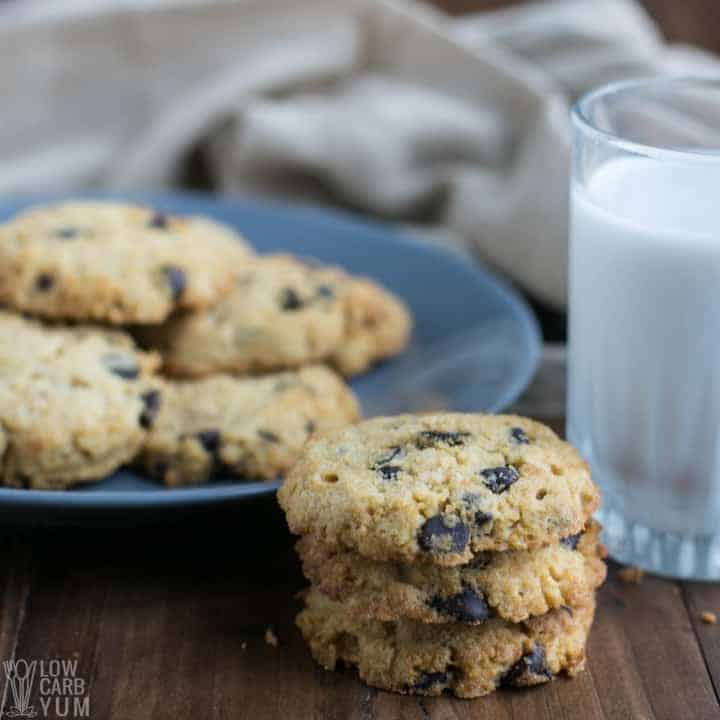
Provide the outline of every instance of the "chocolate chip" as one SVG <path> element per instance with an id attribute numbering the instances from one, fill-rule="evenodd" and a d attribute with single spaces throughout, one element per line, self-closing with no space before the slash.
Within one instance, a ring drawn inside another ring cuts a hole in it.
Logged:
<path id="1" fill-rule="evenodd" d="M 79 232 L 76 228 L 67 226 L 65 227 L 61 227 L 54 230 L 53 235 L 58 238 L 67 240 L 68 239 L 72 239 L 78 236 Z"/>
<path id="2" fill-rule="evenodd" d="M 504 492 L 519 479 L 519 474 L 515 468 L 511 466 L 499 466 L 501 467 L 489 468 L 481 471 L 486 486 L 495 494 L 500 494 Z"/>
<path id="3" fill-rule="evenodd" d="M 161 403 L 161 393 L 155 390 L 151 390 L 142 394 L 141 399 L 144 405 L 144 408 L 139 417 L 139 423 L 142 428 L 149 429 L 152 425 L 160 409 Z"/>
<path id="4" fill-rule="evenodd" d="M 416 446 L 420 449 L 425 449 L 433 447 L 438 444 L 444 444 L 453 447 L 464 445 L 466 439 L 470 437 L 470 432 L 426 431 L 421 431 L 416 438 Z"/>
<path id="5" fill-rule="evenodd" d="M 229 464 L 215 455 L 213 467 L 212 465 L 211 477 L 216 478 L 224 478 L 250 480 L 246 477 L 247 473 L 242 460 L 235 465 Z"/>
<path id="6" fill-rule="evenodd" d="M 374 466 L 375 469 L 379 468 L 380 466 L 389 464 L 396 458 L 402 454 L 402 448 L 398 447 L 393 447 L 389 449 L 388 454 L 379 458 L 376 462 Z"/>
<path id="7" fill-rule="evenodd" d="M 305 427 L 305 432 L 309 435 L 313 434 L 314 433 L 316 429 L 316 425 L 314 421 L 310 420 L 306 422 Z"/>
<path id="8" fill-rule="evenodd" d="M 403 456 L 403 451 L 401 447 L 396 446 L 389 449 L 388 453 L 377 460 L 373 467 L 384 480 L 396 480 L 398 474 L 403 468 L 396 464 L 390 464 L 395 459 Z"/>
<path id="9" fill-rule="evenodd" d="M 544 649 L 542 645 L 536 644 L 532 651 L 524 656 L 519 660 L 505 673 L 501 679 L 501 684 L 506 685 L 524 686 L 537 684 L 543 682 L 552 678 L 552 674 L 548 668 L 546 662 Z"/>
<path id="10" fill-rule="evenodd" d="M 268 442 L 274 443 L 279 442 L 280 439 L 278 435 L 270 431 L 264 430 L 257 430 L 259 437 Z"/>
<path id="11" fill-rule="evenodd" d="M 288 311 L 294 311 L 303 308 L 303 303 L 297 292 L 291 288 L 285 288 L 282 292 L 280 300 L 281 309 Z"/>
<path id="12" fill-rule="evenodd" d="M 51 275 L 46 273 L 42 273 L 36 277 L 35 284 L 35 289 L 41 292 L 46 292 L 50 290 L 54 287 L 55 283 L 55 278 Z"/>
<path id="13" fill-rule="evenodd" d="M 322 285 L 317 288 L 316 292 L 319 297 L 328 299 L 334 297 L 334 290 L 330 286 L 326 285 Z"/>
<path id="14" fill-rule="evenodd" d="M 167 266 L 163 268 L 163 273 L 164 273 L 171 291 L 173 300 L 176 301 L 182 296 L 187 284 L 186 276 L 184 271 L 174 266 Z"/>
<path id="15" fill-rule="evenodd" d="M 148 222 L 148 226 L 155 229 L 167 229 L 169 225 L 169 219 L 167 215 L 161 212 L 155 212 L 151 218 Z"/>
<path id="16" fill-rule="evenodd" d="M 471 587 L 466 587 L 463 591 L 455 595 L 448 597 L 434 596 L 428 603 L 430 607 L 439 613 L 452 618 L 459 622 L 484 622 L 492 616 L 492 612 L 482 594 L 478 594 Z"/>
<path id="17" fill-rule="evenodd" d="M 411 688 L 416 691 L 426 691 L 438 685 L 447 685 L 450 679 L 450 674 L 447 672 L 422 672 Z"/>
<path id="18" fill-rule="evenodd" d="M 433 554 L 462 553 L 465 549 L 469 540 L 469 527 L 457 517 L 448 517 L 441 515 L 437 515 L 426 520 L 420 530 L 418 541 L 422 549 Z"/>
<path id="19" fill-rule="evenodd" d="M 493 517 L 491 513 L 486 512 L 482 511 L 477 511 L 474 517 L 474 521 L 476 526 L 480 526 L 484 525 L 490 521 L 491 521 Z"/>
<path id="20" fill-rule="evenodd" d="M 398 473 L 402 471 L 402 467 L 394 465 L 384 465 L 377 468 L 377 473 L 385 480 L 397 480 Z"/>
<path id="21" fill-rule="evenodd" d="M 208 429 L 198 432 L 196 436 L 198 441 L 207 453 L 214 455 L 219 451 L 221 436 L 219 431 L 215 429 Z"/>
<path id="22" fill-rule="evenodd" d="M 129 380 L 136 379 L 139 375 L 140 369 L 133 357 L 122 353 L 113 352 L 103 356 L 103 363 L 110 372 L 124 379 Z"/>
<path id="23" fill-rule="evenodd" d="M 561 539 L 561 544 L 568 548 L 572 550 L 576 550 L 580 539 L 583 533 L 581 532 Z"/>
<path id="24" fill-rule="evenodd" d="M 372 467 L 380 476 L 384 480 L 397 480 L 398 473 L 404 469 L 399 465 L 395 464 L 391 464 L 394 459 L 402 457 L 404 453 L 403 449 L 399 447 L 391 447 L 386 455 L 380 457 Z"/>
<path id="25" fill-rule="evenodd" d="M 530 442 L 525 432 L 521 427 L 515 427 L 510 430 L 510 436 L 511 440 L 518 444 L 529 444 Z"/>

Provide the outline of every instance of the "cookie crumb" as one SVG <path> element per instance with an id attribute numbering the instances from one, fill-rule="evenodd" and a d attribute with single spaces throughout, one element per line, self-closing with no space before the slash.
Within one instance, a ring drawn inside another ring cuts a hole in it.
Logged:
<path id="1" fill-rule="evenodd" d="M 241 650 L 243 650 L 243 651 L 247 649 L 247 642 L 243 641 L 241 644 Z"/>
<path id="2" fill-rule="evenodd" d="M 622 567 L 618 572 L 619 579 L 624 583 L 638 584 L 641 582 L 645 571 L 635 566 Z"/>
<path id="3" fill-rule="evenodd" d="M 713 625 L 717 623 L 717 615 L 710 611 L 703 611 L 700 615 L 701 620 L 705 623 Z"/>
<path id="4" fill-rule="evenodd" d="M 266 643 L 267 644 L 273 647 L 278 647 L 279 643 L 278 639 L 272 628 L 268 627 L 265 632 L 264 638 Z"/>

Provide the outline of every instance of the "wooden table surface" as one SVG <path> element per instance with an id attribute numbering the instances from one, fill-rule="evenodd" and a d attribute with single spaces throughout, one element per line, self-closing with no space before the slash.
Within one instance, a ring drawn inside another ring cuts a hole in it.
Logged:
<path id="1" fill-rule="evenodd" d="M 169 516 L 162 525 L 111 529 L 42 529 L 6 532 L 1 544 L 0 659 L 77 659 L 77 675 L 88 683 L 91 717 L 98 720 L 325 719 L 455 718 L 492 720 L 627 719 L 703 720 L 720 717 L 720 625 L 706 625 L 698 617 L 703 610 L 720 611 L 720 586 L 675 582 L 646 576 L 638 586 L 619 582 L 615 566 L 600 593 L 597 620 L 590 639 L 588 670 L 573 680 L 559 679 L 548 685 L 528 690 L 504 690 L 476 701 L 404 697 L 364 687 L 350 670 L 332 673 L 315 666 L 292 620 L 299 606 L 293 595 L 305 585 L 284 522 L 272 498 L 214 513 Z M 539 376 L 517 407 L 562 428 L 564 354 L 557 348 L 548 350 Z M 265 643 L 266 628 L 271 627 L 279 639 L 278 648 Z"/>

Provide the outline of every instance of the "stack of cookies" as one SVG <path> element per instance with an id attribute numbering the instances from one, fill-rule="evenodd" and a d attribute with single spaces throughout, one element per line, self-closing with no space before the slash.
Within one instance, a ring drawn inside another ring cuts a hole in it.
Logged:
<path id="1" fill-rule="evenodd" d="M 305 573 L 312 584 L 297 622 L 316 660 L 330 670 L 340 662 L 357 666 L 361 678 L 370 685 L 403 693 L 436 695 L 446 691 L 463 698 L 484 695 L 501 685 L 522 686 L 546 682 L 559 673 L 573 675 L 583 668 L 586 642 L 595 611 L 595 590 L 606 578 L 597 526 L 591 518 L 600 498 L 586 466 L 574 449 L 542 424 L 516 416 L 447 414 L 378 418 L 329 433 L 308 443 L 278 495 L 292 531 L 303 536 L 297 545 Z"/>
<path id="2" fill-rule="evenodd" d="M 358 419 L 358 405 L 344 378 L 365 370 L 378 360 L 399 353 L 407 343 L 411 325 L 408 311 L 397 298 L 371 281 L 288 256 L 258 256 L 234 230 L 206 218 L 172 216 L 139 206 L 105 202 L 86 202 L 35 208 L 0 225 L 0 354 L 0 477 L 5 485 L 61 490 L 77 483 L 100 479 L 126 463 L 134 463 L 167 485 L 199 484 L 219 475 L 273 480 L 292 465 L 305 441 L 315 433 L 341 427 Z"/>

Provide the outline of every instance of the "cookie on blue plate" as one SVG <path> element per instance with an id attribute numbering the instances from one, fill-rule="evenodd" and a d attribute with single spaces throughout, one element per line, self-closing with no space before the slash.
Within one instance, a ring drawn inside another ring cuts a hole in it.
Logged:
<path id="1" fill-rule="evenodd" d="M 0 225 L 0 302 L 14 309 L 47 318 L 100 321 L 113 324 L 162 322 L 175 310 L 200 309 L 213 304 L 230 291 L 252 252 L 242 238 L 230 228 L 205 218 L 173 216 L 135 205 L 106 202 L 75 202 L 31 209 Z"/>

